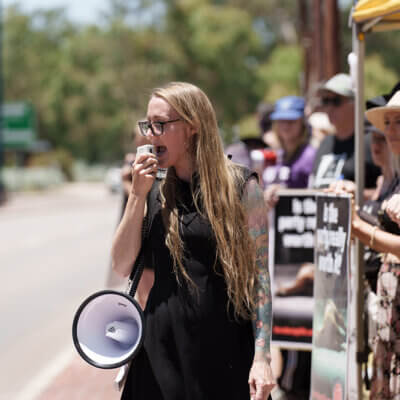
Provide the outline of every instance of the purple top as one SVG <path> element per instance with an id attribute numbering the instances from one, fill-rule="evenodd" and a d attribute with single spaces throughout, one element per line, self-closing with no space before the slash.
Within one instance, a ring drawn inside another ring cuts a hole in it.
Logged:
<path id="1" fill-rule="evenodd" d="M 277 151 L 277 161 L 276 165 L 268 167 L 264 170 L 263 177 L 264 184 L 266 188 L 269 184 L 281 184 L 288 188 L 307 188 L 309 176 L 311 174 L 316 153 L 316 149 L 309 144 L 306 144 L 296 152 L 290 161 L 284 161 L 284 152 L 282 149 Z"/>

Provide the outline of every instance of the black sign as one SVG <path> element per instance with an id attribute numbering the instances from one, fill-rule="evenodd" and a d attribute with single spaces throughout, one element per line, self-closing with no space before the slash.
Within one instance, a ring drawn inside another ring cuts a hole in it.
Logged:
<path id="1" fill-rule="evenodd" d="M 316 212 L 315 192 L 308 190 L 286 190 L 279 192 L 279 200 L 270 218 L 270 267 L 272 279 L 273 303 L 273 319 L 272 340 L 282 348 L 311 349 L 312 336 L 314 259 Z"/>
<path id="2" fill-rule="evenodd" d="M 328 400 L 344 400 L 346 396 L 347 342 L 348 294 L 348 272 L 350 239 L 351 205 L 349 197 L 337 197 L 326 195 L 319 195 L 316 197 L 317 203 L 317 224 L 316 237 L 314 299 L 312 372 L 312 383 L 311 398 L 317 400 L 323 399 Z"/>

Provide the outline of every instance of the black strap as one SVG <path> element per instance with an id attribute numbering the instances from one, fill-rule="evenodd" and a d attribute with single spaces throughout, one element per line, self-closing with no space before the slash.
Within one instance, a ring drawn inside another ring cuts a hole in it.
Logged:
<path id="1" fill-rule="evenodd" d="M 132 297 L 134 297 L 143 272 L 145 265 L 145 244 L 149 234 L 151 224 L 154 217 L 154 210 L 153 197 L 158 193 L 160 184 L 165 177 L 165 174 L 160 174 L 156 179 L 153 185 L 151 190 L 148 195 L 147 200 L 147 213 L 143 220 L 142 227 L 142 235 L 141 248 L 132 268 L 126 293 Z"/>
<path id="2" fill-rule="evenodd" d="M 144 246 L 145 240 L 148 235 L 148 218 L 146 215 L 143 220 L 142 227 L 142 241 L 140 250 L 138 255 L 132 268 L 131 273 L 129 278 L 128 293 L 131 297 L 134 297 L 141 277 L 143 272 L 145 263 L 144 260 Z"/>

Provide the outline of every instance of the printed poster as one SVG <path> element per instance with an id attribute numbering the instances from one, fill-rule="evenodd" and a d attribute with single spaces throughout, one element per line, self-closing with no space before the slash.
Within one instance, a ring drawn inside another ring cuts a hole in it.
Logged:
<path id="1" fill-rule="evenodd" d="M 319 194 L 316 198 L 317 208 L 316 233 L 314 297 L 313 338 L 311 383 L 311 399 L 320 400 L 344 400 L 346 396 L 347 352 L 348 337 L 347 333 L 348 307 L 348 281 L 350 242 L 351 204 L 350 197 Z"/>
<path id="2" fill-rule="evenodd" d="M 314 301 L 313 297 L 315 230 L 316 224 L 316 210 L 315 191 L 309 190 L 287 189 L 278 191 L 279 201 L 269 217 L 270 270 L 272 285 L 272 298 L 273 316 L 272 339 L 274 344 L 282 348 L 310 350 L 312 346 L 312 324 Z"/>

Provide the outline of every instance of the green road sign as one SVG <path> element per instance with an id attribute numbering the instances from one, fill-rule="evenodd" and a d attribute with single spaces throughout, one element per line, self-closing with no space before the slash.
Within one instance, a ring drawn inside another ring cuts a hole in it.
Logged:
<path id="1" fill-rule="evenodd" d="M 2 110 L 3 114 L 2 115 L 3 120 L 2 129 L 2 137 L 3 145 L 5 150 L 29 150 L 36 140 L 35 113 L 31 104 L 27 102 L 14 102 L 12 103 L 4 103 Z"/>

